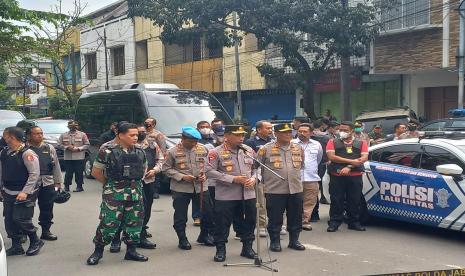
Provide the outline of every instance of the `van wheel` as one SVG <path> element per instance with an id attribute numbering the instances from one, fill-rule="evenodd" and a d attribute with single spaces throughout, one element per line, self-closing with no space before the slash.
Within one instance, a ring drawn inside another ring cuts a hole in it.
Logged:
<path id="1" fill-rule="evenodd" d="M 93 179 L 95 178 L 91 175 L 92 169 L 92 163 L 88 155 L 87 157 L 86 155 L 85 164 L 84 174 L 87 179 Z"/>

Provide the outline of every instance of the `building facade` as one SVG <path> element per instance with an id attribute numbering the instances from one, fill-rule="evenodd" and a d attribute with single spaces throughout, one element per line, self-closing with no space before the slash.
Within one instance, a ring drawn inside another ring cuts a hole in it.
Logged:
<path id="1" fill-rule="evenodd" d="M 381 17 L 384 27 L 379 38 L 375 40 L 371 48 L 370 76 L 375 77 L 387 77 L 400 79 L 400 104 L 410 106 L 420 116 L 428 120 L 447 117 L 447 110 L 458 107 L 458 78 L 456 66 L 456 50 L 458 46 L 459 17 L 457 9 L 460 1 L 444 0 L 399 0 L 397 7 L 383 13 Z"/>

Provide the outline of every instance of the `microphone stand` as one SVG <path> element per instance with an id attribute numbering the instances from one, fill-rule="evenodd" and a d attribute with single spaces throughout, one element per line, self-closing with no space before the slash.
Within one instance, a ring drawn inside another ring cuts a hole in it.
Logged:
<path id="1" fill-rule="evenodd" d="M 260 216 L 259 214 L 259 210 L 263 209 L 263 205 L 261 205 L 258 199 L 256 201 L 256 210 L 257 208 L 256 217 L 256 234 L 255 232 L 256 240 L 256 254 L 254 260 L 254 262 L 250 263 L 242 263 L 228 264 L 224 264 L 225 267 L 252 267 L 252 266 L 264 269 L 268 271 L 278 272 L 278 269 L 272 267 L 273 263 L 277 262 L 277 258 L 269 261 L 263 261 L 260 255 L 261 249 L 261 245 L 259 233 L 259 220 Z M 258 180 L 258 170 L 260 167 L 265 169 L 269 171 L 284 181 L 285 179 L 277 173 L 272 169 L 248 153 L 250 153 L 244 148 L 239 146 L 239 149 L 243 150 L 246 155 L 250 158 L 254 160 L 259 166 L 256 171 L 255 175 L 257 182 L 254 187 L 257 196 L 258 198 L 259 193 Z"/>

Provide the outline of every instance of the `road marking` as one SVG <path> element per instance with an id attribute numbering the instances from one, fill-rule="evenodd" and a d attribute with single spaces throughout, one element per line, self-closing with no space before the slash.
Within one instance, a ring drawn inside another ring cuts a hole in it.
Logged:
<path id="1" fill-rule="evenodd" d="M 350 254 L 348 253 L 340 252 L 332 250 L 317 246 L 318 245 L 309 244 L 305 244 L 303 245 L 307 248 L 305 249 L 313 250 L 325 253 L 332 254 L 336 254 L 340 256 L 349 256 Z"/>
<path id="2" fill-rule="evenodd" d="M 463 269 L 463 267 L 461 266 L 454 265 L 450 265 L 446 264 L 446 266 L 451 268 L 458 269 Z"/>

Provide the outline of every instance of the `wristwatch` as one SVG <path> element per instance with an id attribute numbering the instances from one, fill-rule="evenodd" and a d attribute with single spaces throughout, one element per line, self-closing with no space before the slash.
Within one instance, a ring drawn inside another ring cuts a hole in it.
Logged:
<path id="1" fill-rule="evenodd" d="M 353 169 L 355 167 L 352 165 L 347 165 L 346 167 L 350 169 Z"/>

